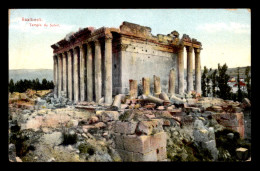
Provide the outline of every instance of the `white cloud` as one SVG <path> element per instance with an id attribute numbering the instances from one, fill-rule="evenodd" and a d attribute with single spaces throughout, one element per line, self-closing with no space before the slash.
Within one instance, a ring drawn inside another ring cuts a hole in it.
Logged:
<path id="1" fill-rule="evenodd" d="M 198 26 L 197 28 L 198 30 L 202 30 L 210 33 L 223 32 L 232 32 L 238 34 L 249 34 L 251 29 L 250 25 L 246 24 L 243 24 L 235 22 L 226 23 L 222 22 L 218 22 L 220 23 L 206 23 Z"/>
<path id="2" fill-rule="evenodd" d="M 71 25 L 55 23 L 51 23 L 43 19 L 42 20 L 37 22 L 35 21 L 22 21 L 22 17 L 17 17 L 13 19 L 10 19 L 9 28 L 11 30 L 12 30 L 25 33 L 40 34 L 49 32 L 50 33 L 56 33 L 65 34 L 72 31 L 77 30 L 77 28 L 75 25 Z M 32 24 L 38 24 L 38 26 L 32 26 Z M 52 25 L 53 25 L 56 24 L 56 26 L 52 27 L 49 26 Z M 49 27 L 45 27 L 44 24 L 47 24 L 48 26 Z"/>

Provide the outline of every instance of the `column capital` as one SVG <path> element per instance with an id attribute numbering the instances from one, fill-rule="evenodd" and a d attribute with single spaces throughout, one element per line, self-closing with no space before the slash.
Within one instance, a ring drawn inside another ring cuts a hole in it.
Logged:
<path id="1" fill-rule="evenodd" d="M 178 53 L 180 53 L 184 51 L 184 46 L 182 45 L 178 46 L 177 49 Z"/>
<path id="2" fill-rule="evenodd" d="M 99 39 L 95 39 L 94 41 L 95 45 L 100 45 L 100 43 Z"/>
<path id="3" fill-rule="evenodd" d="M 195 55 L 196 54 L 200 54 L 201 49 L 199 48 L 194 48 Z"/>
<path id="4" fill-rule="evenodd" d="M 73 50 L 71 49 L 70 48 L 67 52 L 67 54 L 72 54 Z"/>
<path id="5" fill-rule="evenodd" d="M 112 40 L 113 37 L 112 34 L 105 34 L 105 40 Z"/>
<path id="6" fill-rule="evenodd" d="M 77 47 L 74 47 L 72 50 L 74 53 L 77 52 Z"/>
<path id="7" fill-rule="evenodd" d="M 81 49 L 83 49 L 83 44 L 80 44 L 79 47 Z"/>
<path id="8" fill-rule="evenodd" d="M 193 51 L 193 47 L 189 46 L 186 46 L 187 53 L 188 52 L 192 52 Z"/>

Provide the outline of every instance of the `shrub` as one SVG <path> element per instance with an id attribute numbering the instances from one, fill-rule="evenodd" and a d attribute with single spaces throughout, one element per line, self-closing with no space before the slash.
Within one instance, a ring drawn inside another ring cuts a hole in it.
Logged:
<path id="1" fill-rule="evenodd" d="M 78 138 L 76 133 L 71 133 L 65 130 L 62 132 L 63 141 L 62 144 L 65 145 L 73 144 L 77 143 L 77 140 Z"/>

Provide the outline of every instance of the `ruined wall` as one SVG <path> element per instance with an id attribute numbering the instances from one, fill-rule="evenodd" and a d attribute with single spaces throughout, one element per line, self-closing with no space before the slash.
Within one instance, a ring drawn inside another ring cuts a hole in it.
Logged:
<path id="1" fill-rule="evenodd" d="M 150 81 L 151 93 L 153 93 L 153 75 L 159 76 L 161 80 L 161 88 L 163 92 L 168 92 L 168 85 L 169 73 L 170 69 L 177 67 L 177 55 L 172 52 L 166 47 L 162 47 L 158 44 L 153 43 L 136 39 L 132 39 L 123 37 L 121 39 L 121 43 L 123 47 L 121 52 L 122 66 L 122 93 L 129 93 L 129 79 L 138 80 L 138 84 L 141 84 L 142 77 L 149 77 Z"/>

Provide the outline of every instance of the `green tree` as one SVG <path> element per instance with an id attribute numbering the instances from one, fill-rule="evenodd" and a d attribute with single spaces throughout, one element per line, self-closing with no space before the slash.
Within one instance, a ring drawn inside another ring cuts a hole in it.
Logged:
<path id="1" fill-rule="evenodd" d="M 206 97 L 207 92 L 206 87 L 206 80 L 208 72 L 208 70 L 206 66 L 204 66 L 204 68 L 201 80 L 202 95 L 202 96 Z"/>
<path id="2" fill-rule="evenodd" d="M 12 78 L 9 83 L 9 92 L 13 93 L 15 89 L 15 86 Z"/>
<path id="3" fill-rule="evenodd" d="M 217 82 L 216 78 L 217 74 L 217 70 L 214 70 L 212 74 L 210 76 L 212 83 L 212 88 L 211 86 L 212 92 L 212 96 L 215 97 L 216 97 L 216 92 Z"/>
<path id="4" fill-rule="evenodd" d="M 42 81 L 41 89 L 44 90 L 48 89 L 48 81 L 44 78 Z"/>
<path id="5" fill-rule="evenodd" d="M 36 90 L 36 92 L 39 90 L 41 85 L 38 78 L 36 78 L 34 86 L 34 90 Z"/>
<path id="6" fill-rule="evenodd" d="M 245 80 L 247 91 L 247 96 L 251 101 L 251 86 L 250 82 L 251 78 L 249 75 L 250 67 L 248 66 L 245 71 L 245 77 L 246 75 Z"/>
<path id="7" fill-rule="evenodd" d="M 216 78 L 218 87 L 220 89 L 217 91 L 217 95 L 221 98 L 227 100 L 225 99 L 230 99 L 231 97 L 231 92 L 230 94 L 231 88 L 228 84 L 228 81 L 230 77 L 226 72 L 228 68 L 228 67 L 225 63 L 222 67 L 219 63 L 218 65 L 218 74 Z"/>
<path id="8" fill-rule="evenodd" d="M 54 84 L 53 81 L 48 81 L 48 84 L 47 89 L 53 89 L 54 88 Z"/>
<path id="9" fill-rule="evenodd" d="M 206 91 L 207 89 L 206 93 L 208 97 L 209 96 L 211 92 L 210 82 L 211 78 L 209 74 L 212 70 L 211 67 L 207 75 L 206 76 Z"/>
<path id="10" fill-rule="evenodd" d="M 237 101 L 241 102 L 243 97 L 243 96 L 240 84 L 240 78 L 239 69 L 240 69 L 238 66 L 237 70 L 238 74 L 237 72 L 237 84 L 238 88 L 237 93 Z"/>

